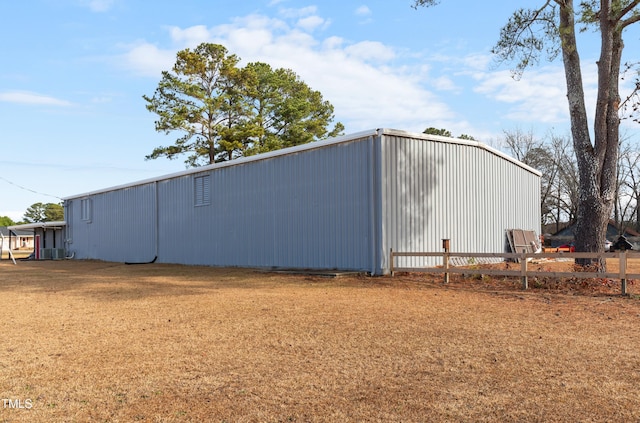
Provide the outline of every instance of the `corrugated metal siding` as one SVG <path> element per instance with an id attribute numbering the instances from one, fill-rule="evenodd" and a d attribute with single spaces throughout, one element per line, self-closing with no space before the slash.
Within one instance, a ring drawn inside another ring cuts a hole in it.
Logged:
<path id="1" fill-rule="evenodd" d="M 155 185 L 152 183 L 75 199 L 67 202 L 67 214 L 73 217 L 67 222 L 70 241 L 67 248 L 74 253 L 76 258 L 83 259 L 99 259 L 108 261 L 131 262 L 144 262 L 151 261 L 155 257 L 156 241 L 155 218 Z M 88 200 L 92 203 L 90 220 L 81 220 L 81 213 L 82 200 Z"/>
<path id="2" fill-rule="evenodd" d="M 415 252 L 442 251 L 442 239 L 447 238 L 451 240 L 451 250 L 461 252 L 504 252 L 505 230 L 514 228 L 531 229 L 539 233 L 540 218 L 539 193 L 539 176 L 487 150 L 469 145 L 392 136 L 386 136 L 382 143 L 382 248 L 383 268 L 388 271 L 388 254 L 391 247 L 394 251 Z M 408 267 L 439 264 L 439 260 L 420 258 L 398 258 L 397 266 Z"/>
<path id="3" fill-rule="evenodd" d="M 370 205 L 369 173 L 369 143 L 360 140 L 300 153 L 280 156 L 260 161 L 205 171 L 211 179 L 211 201 L 209 206 L 194 206 L 194 177 L 202 174 L 194 174 L 159 182 L 160 261 L 174 263 L 261 267 L 330 268 L 371 270 L 369 209 Z"/>
<path id="4" fill-rule="evenodd" d="M 504 156 L 471 143 L 465 143 L 390 130 L 381 130 L 322 144 L 317 148 L 296 148 L 231 164 L 224 164 L 68 198 L 66 202 L 68 249 L 79 258 L 94 258 L 112 261 L 146 262 L 158 255 L 158 262 L 228 266 L 367 270 L 377 273 L 388 271 L 389 248 L 399 251 L 440 251 L 442 238 L 451 238 L 452 251 L 503 252 L 505 230 L 515 228 L 540 231 L 539 175 Z M 209 184 L 199 183 L 198 190 L 208 185 L 209 193 L 198 191 L 199 202 L 208 203 L 200 206 L 196 200 L 196 177 L 209 176 Z M 82 199 L 92 200 L 91 221 L 82 220 Z M 405 259 L 400 266 L 420 266 L 426 263 L 424 259 Z"/>

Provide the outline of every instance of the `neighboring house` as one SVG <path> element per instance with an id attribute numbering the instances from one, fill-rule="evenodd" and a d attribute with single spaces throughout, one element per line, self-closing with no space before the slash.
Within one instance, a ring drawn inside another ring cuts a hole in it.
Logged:
<path id="1" fill-rule="evenodd" d="M 0 241 L 2 243 L 1 247 L 2 251 L 15 250 L 32 250 L 34 247 L 34 236 L 33 231 L 27 230 L 10 230 L 8 227 L 0 226 L 0 232 L 5 242 Z"/>
<path id="2" fill-rule="evenodd" d="M 509 229 L 524 229 L 540 234 L 540 173 L 518 161 L 479 142 L 389 129 L 378 129 L 187 170 L 182 172 L 64 198 L 66 229 L 64 240 L 67 254 L 76 258 L 135 263 L 152 262 L 263 268 L 330 269 L 365 271 L 375 275 L 389 273 L 389 250 L 408 252 L 442 251 L 442 239 L 449 239 L 452 252 L 504 252 L 508 246 L 505 233 Z M 412 268 L 435 262 L 434 258 L 399 258 L 395 265 Z"/>
<path id="3" fill-rule="evenodd" d="M 545 236 L 545 243 L 551 247 L 555 248 L 562 245 L 572 245 L 575 241 L 575 223 L 566 227 L 555 234 Z M 626 228 L 622 234 L 621 234 L 614 220 L 608 222 L 606 238 L 608 241 L 615 242 L 620 235 L 623 235 L 633 244 L 638 244 L 634 249 L 640 246 L 640 233 L 630 228 Z"/>
<path id="4" fill-rule="evenodd" d="M 554 234 L 559 232 L 567 227 L 571 225 L 571 223 L 569 222 L 555 222 L 548 224 L 542 225 L 542 233 L 545 237 L 552 236 Z"/>

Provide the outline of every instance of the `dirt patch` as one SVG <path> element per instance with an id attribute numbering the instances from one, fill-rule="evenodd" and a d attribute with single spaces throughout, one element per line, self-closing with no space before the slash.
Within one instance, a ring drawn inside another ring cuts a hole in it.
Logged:
<path id="1" fill-rule="evenodd" d="M 640 321 L 640 300 L 604 292 L 593 294 L 589 290 L 545 287 L 521 292 L 517 281 L 456 278 L 446 287 L 438 277 L 415 274 L 375 278 L 348 276 L 336 279 L 313 276 L 264 273 L 246 270 L 154 264 L 133 266 L 90 261 L 0 263 L 0 320 L 3 324 L 0 361 L 0 421 L 48 422 L 53 421 L 173 422 L 230 421 L 248 422 L 367 421 L 639 421 L 640 335 L 634 328 Z"/>

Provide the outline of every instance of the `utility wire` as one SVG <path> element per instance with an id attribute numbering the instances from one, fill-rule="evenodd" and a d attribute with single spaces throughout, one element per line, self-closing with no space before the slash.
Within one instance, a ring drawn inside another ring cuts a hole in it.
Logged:
<path id="1" fill-rule="evenodd" d="M 53 195 L 40 192 L 27 188 L 11 181 L 1 176 L 0 175 L 0 180 L 2 180 L 9 184 L 14 186 L 20 189 L 31 192 L 36 194 L 50 197 L 62 200 L 60 197 Z"/>

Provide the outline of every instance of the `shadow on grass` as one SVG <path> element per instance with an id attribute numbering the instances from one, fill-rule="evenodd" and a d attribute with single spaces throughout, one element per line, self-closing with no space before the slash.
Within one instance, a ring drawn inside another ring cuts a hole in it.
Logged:
<path id="1" fill-rule="evenodd" d="M 59 261 L 19 261 L 15 266 L 11 263 L 0 263 L 0 292 L 6 291 L 55 294 L 59 293 L 90 296 L 95 299 L 112 300 L 133 300 L 147 297 L 196 295 L 217 290 L 271 290 L 286 287 L 298 287 L 302 288 L 330 286 L 366 287 L 374 279 L 362 276 L 351 276 L 342 278 L 329 278 L 320 276 L 269 272 L 255 269 L 225 268 L 168 264 L 142 264 L 128 265 L 123 263 L 107 262 L 91 260 L 61 260 Z"/>
<path id="2" fill-rule="evenodd" d="M 444 284 L 442 276 L 419 273 L 398 274 L 394 277 L 373 277 L 354 275 L 332 278 L 315 275 L 291 274 L 251 269 L 163 264 L 128 264 L 90 260 L 63 260 L 58 261 L 20 261 L 15 265 L 9 262 L 0 262 L 0 292 L 57 294 L 86 296 L 101 301 L 125 301 L 154 297 L 171 296 L 175 297 L 236 290 L 271 291 L 286 289 L 314 289 L 323 288 L 423 290 L 427 289 L 462 290 L 472 292 L 497 292 L 517 295 L 541 295 L 552 294 L 577 296 L 620 296 L 619 282 L 603 279 L 583 280 L 540 278 L 530 278 L 528 291 L 522 291 L 520 279 L 503 277 L 465 277 L 454 275 L 449 284 Z M 629 288 L 635 288 L 635 281 L 629 281 Z M 632 289 L 628 298 L 637 298 Z"/>

